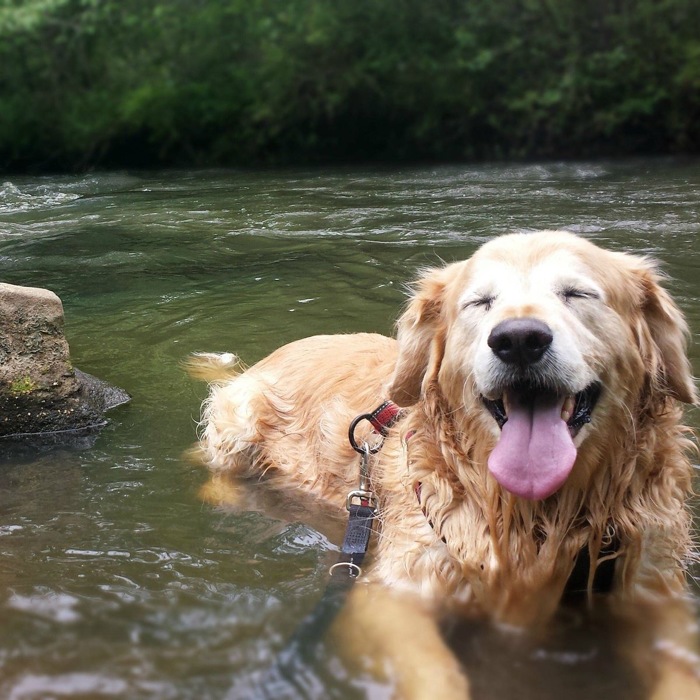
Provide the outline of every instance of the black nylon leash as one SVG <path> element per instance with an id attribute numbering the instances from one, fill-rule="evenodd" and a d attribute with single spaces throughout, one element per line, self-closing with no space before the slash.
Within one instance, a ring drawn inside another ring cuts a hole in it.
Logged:
<path id="1" fill-rule="evenodd" d="M 348 593 L 361 573 L 361 564 L 367 551 L 372 530 L 372 524 L 377 511 L 371 506 L 359 504 L 351 504 L 349 510 L 349 518 L 338 561 L 330 567 L 328 583 L 321 598 L 313 610 L 298 626 L 286 646 L 280 654 L 277 663 L 280 669 L 293 668 L 296 660 L 308 661 L 313 659 L 318 644 L 343 606 Z"/>
<path id="2" fill-rule="evenodd" d="M 376 498 L 370 487 L 369 458 L 381 448 L 381 441 L 371 447 L 367 442 L 358 443 L 355 436 L 356 426 L 365 419 L 371 424 L 375 433 L 385 437 L 390 426 L 394 424 L 400 416 L 399 408 L 391 402 L 385 402 L 371 413 L 360 415 L 352 421 L 349 431 L 349 441 L 354 450 L 360 454 L 360 480 L 358 489 L 351 491 L 347 497 L 348 522 L 337 562 L 329 568 L 329 581 L 320 600 L 310 614 L 302 620 L 272 666 L 266 672 L 263 679 L 263 687 L 270 693 L 269 698 L 303 697 L 310 664 L 316 658 L 320 643 L 344 604 L 348 594 L 356 580 L 362 573 L 361 567 L 368 549 L 374 520 L 376 516 Z"/>

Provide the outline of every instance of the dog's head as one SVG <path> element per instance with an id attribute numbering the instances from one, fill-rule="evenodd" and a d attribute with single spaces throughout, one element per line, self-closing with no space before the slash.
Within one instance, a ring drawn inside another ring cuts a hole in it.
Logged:
<path id="1" fill-rule="evenodd" d="M 591 431 L 604 431 L 604 424 L 631 412 L 660 410 L 671 399 L 695 403 L 696 391 L 686 355 L 687 325 L 675 304 L 659 284 L 655 265 L 645 258 L 604 250 L 568 232 L 505 235 L 486 244 L 469 260 L 425 273 L 416 285 L 414 295 L 398 324 L 399 356 L 389 394 L 401 406 L 413 405 L 433 389 L 439 391 L 452 409 L 484 424 L 496 440 L 488 460 L 489 471 L 505 489 L 526 499 L 545 499 L 565 483 Z"/>

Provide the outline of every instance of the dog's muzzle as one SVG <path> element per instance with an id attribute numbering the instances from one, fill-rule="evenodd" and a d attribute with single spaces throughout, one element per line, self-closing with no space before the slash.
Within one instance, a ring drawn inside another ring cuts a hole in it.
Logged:
<path id="1" fill-rule="evenodd" d="M 488 346 L 501 363 L 499 398 L 481 398 L 501 429 L 499 441 L 489 457 L 489 469 L 498 482 L 509 491 L 524 498 L 533 499 L 546 498 L 560 488 L 566 480 L 575 462 L 577 450 L 573 440 L 584 425 L 591 421 L 591 415 L 600 395 L 601 387 L 596 381 L 577 393 L 568 388 L 565 379 L 557 375 L 557 366 L 551 352 L 554 335 L 548 324 L 536 318 L 516 318 L 503 321 L 495 326 L 488 337 Z"/>

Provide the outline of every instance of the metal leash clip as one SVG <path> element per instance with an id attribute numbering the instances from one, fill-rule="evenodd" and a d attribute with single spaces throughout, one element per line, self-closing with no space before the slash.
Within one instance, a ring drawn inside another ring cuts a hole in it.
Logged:
<path id="1" fill-rule="evenodd" d="M 369 472 L 370 455 L 374 452 L 366 441 L 361 445 L 360 460 L 360 479 L 358 489 L 349 492 L 346 499 L 346 509 L 349 511 L 354 499 L 359 499 L 359 504 L 356 505 L 370 506 L 375 514 L 377 510 L 377 499 L 371 488 Z"/>

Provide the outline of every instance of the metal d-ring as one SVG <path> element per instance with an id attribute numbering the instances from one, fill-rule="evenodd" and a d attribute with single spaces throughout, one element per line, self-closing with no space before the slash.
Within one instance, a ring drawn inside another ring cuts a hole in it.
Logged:
<path id="1" fill-rule="evenodd" d="M 348 567 L 348 575 L 356 578 L 362 575 L 362 570 L 360 566 L 351 562 L 337 562 L 329 568 L 329 575 L 333 577 L 333 572 L 340 567 Z"/>
<path id="2" fill-rule="evenodd" d="M 367 452 L 374 454 L 378 453 L 382 446 L 383 440 L 379 441 L 375 446 L 370 448 L 367 443 L 363 443 L 363 446 L 358 445 L 354 434 L 357 426 L 362 420 L 366 420 L 372 424 L 373 415 L 369 414 L 361 414 L 354 418 L 350 425 L 348 435 L 349 441 L 352 448 L 361 455 L 363 455 Z"/>

